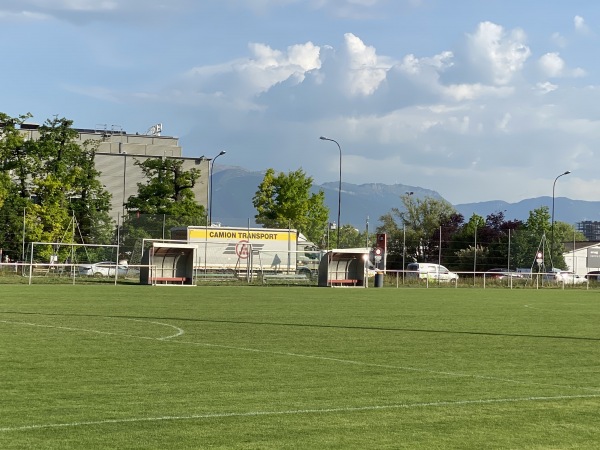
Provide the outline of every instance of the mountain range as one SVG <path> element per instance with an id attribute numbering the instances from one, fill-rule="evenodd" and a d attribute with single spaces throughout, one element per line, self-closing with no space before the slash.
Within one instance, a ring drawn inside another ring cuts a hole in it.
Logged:
<path id="1" fill-rule="evenodd" d="M 342 181 L 341 198 L 341 224 L 350 224 L 360 230 L 364 230 L 368 221 L 370 230 L 374 230 L 380 223 L 379 218 L 396 207 L 402 207 L 400 197 L 408 192 L 419 198 L 428 197 L 444 199 L 438 192 L 420 187 L 401 184 L 388 185 L 380 183 L 354 184 Z M 215 166 L 213 171 L 212 220 L 224 226 L 255 226 L 254 216 L 256 212 L 252 204 L 252 199 L 264 177 L 264 172 L 253 172 L 239 167 L 225 166 Z M 552 196 L 535 197 L 514 203 L 498 200 L 452 205 L 467 221 L 474 213 L 483 217 L 493 213 L 503 212 L 506 220 L 527 220 L 530 211 L 545 205 L 552 211 Z M 573 200 L 565 197 L 555 197 L 554 202 L 554 220 L 574 224 L 583 221 L 600 221 L 600 201 Z M 313 184 L 313 192 L 323 190 L 325 194 L 325 203 L 330 211 L 330 221 L 334 223 L 337 219 L 339 182 L 328 182 L 319 185 Z"/>

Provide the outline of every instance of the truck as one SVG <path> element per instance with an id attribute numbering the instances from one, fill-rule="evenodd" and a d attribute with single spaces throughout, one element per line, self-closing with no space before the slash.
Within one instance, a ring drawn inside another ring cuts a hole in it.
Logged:
<path id="1" fill-rule="evenodd" d="M 316 275 L 322 254 L 316 246 L 295 229 L 255 228 L 217 226 L 190 226 L 171 228 L 171 240 L 185 241 L 189 244 L 195 244 L 197 248 L 194 267 L 197 271 L 214 272 L 224 271 L 247 272 L 292 273 L 303 274 L 309 277 Z"/>

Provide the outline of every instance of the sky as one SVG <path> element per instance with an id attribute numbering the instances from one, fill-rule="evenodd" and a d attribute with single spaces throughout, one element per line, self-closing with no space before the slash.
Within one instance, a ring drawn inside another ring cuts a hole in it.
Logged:
<path id="1" fill-rule="evenodd" d="M 600 2 L 585 0 L 555 1 L 527 0 L 21 0 L 0 0 L 0 40 L 4 43 L 0 79 L 0 111 L 14 117 L 31 112 L 31 123 L 42 123 L 56 116 L 72 120 L 76 128 L 104 128 L 144 133 L 159 122 L 165 135 L 178 137 L 184 156 L 212 158 L 225 149 L 217 164 L 261 171 L 271 168 L 284 173 L 301 169 L 317 183 L 339 182 L 340 150 L 343 182 L 401 184 L 435 190 L 453 204 L 497 200 L 515 202 L 527 198 L 552 195 L 579 200 L 600 201 L 600 57 Z M 572 173 L 557 180 L 567 170 Z"/>

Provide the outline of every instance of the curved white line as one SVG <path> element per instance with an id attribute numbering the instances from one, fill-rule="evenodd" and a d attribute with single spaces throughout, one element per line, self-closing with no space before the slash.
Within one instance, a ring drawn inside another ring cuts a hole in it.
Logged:
<path id="1" fill-rule="evenodd" d="M 154 339 L 161 340 L 165 340 L 177 337 L 182 335 L 186 332 L 184 330 L 176 326 L 171 324 L 153 321 L 144 320 L 140 319 L 126 319 L 128 320 L 146 323 L 149 323 L 163 326 L 170 327 L 178 331 L 177 332 L 177 333 L 173 335 L 156 338 Z"/>
<path id="2" fill-rule="evenodd" d="M 84 332 L 115 336 L 120 336 L 134 338 L 156 340 L 166 340 L 183 335 L 185 331 L 179 327 L 169 324 L 158 322 L 148 321 L 137 319 L 131 319 L 127 318 L 127 320 L 149 323 L 170 327 L 176 329 L 177 333 L 168 336 L 158 337 L 153 337 L 134 335 L 122 333 L 104 331 L 89 329 L 74 327 L 69 327 L 54 325 L 37 324 L 35 323 L 14 321 L 0 320 L 0 323 L 22 325 L 35 327 L 59 329 L 69 331 L 80 331 Z M 103 317 L 107 319 L 111 317 Z"/>
<path id="3" fill-rule="evenodd" d="M 600 397 L 600 395 L 576 395 L 572 396 L 566 396 L 509 398 L 429 402 L 408 404 L 381 405 L 350 407 L 336 407 L 320 409 L 310 409 L 275 411 L 261 411 L 218 413 L 210 413 L 197 415 L 179 416 L 169 416 L 138 418 L 112 419 L 78 422 L 46 424 L 39 424 L 0 428 L 0 432 L 13 432 L 42 429 L 76 427 L 85 426 L 128 423 L 210 419 L 217 418 L 244 417 L 313 414 L 336 413 L 368 411 L 438 407 L 443 407 L 523 402 L 568 400 L 594 398 Z"/>

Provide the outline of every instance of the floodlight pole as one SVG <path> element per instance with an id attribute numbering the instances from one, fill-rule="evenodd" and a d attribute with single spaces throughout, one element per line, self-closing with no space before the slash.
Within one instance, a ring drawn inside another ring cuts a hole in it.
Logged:
<path id="1" fill-rule="evenodd" d="M 567 170 L 563 173 L 557 176 L 554 181 L 553 185 L 552 196 L 552 205 L 551 228 L 551 238 L 550 253 L 551 257 L 554 250 L 554 227 L 555 193 L 555 188 L 557 180 L 562 176 L 570 174 L 571 172 Z"/>
<path id="2" fill-rule="evenodd" d="M 340 246 L 340 237 L 341 223 L 340 219 L 341 211 L 341 199 L 342 177 L 342 152 L 340 144 L 336 140 L 321 136 L 319 139 L 334 142 L 338 146 L 339 152 L 339 174 L 338 197 L 338 203 L 337 226 L 337 243 L 338 249 Z"/>
<path id="3" fill-rule="evenodd" d="M 209 216 L 208 225 L 212 227 L 212 209 L 213 187 L 213 175 L 214 163 L 219 156 L 226 154 L 226 151 L 222 150 L 221 152 L 212 159 L 210 167 L 209 182 Z"/>

